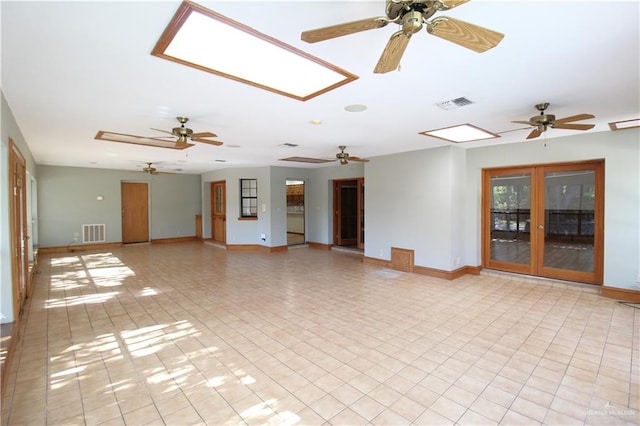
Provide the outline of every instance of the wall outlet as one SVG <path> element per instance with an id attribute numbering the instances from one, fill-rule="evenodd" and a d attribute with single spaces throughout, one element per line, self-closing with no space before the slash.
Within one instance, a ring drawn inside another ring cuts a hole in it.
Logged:
<path id="1" fill-rule="evenodd" d="M 454 266 L 458 266 L 460 263 L 460 257 L 456 257 L 454 260 Z"/>
<path id="2" fill-rule="evenodd" d="M 266 235 L 265 233 L 261 233 L 261 239 L 262 241 L 266 241 Z"/>
<path id="3" fill-rule="evenodd" d="M 379 252 L 379 257 L 383 257 L 383 249 L 380 249 Z"/>

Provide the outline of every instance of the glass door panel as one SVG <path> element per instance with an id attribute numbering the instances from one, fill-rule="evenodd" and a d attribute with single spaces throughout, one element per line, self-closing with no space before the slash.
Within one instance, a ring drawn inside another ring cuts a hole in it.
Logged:
<path id="1" fill-rule="evenodd" d="M 490 243 L 489 256 L 492 261 L 514 263 L 528 266 L 531 262 L 530 218 L 531 198 L 531 173 L 519 173 L 518 174 L 494 175 L 490 177 L 490 221 L 489 225 Z"/>
<path id="2" fill-rule="evenodd" d="M 587 272 L 594 272 L 594 230 L 595 208 L 595 172 L 591 170 L 584 171 L 556 172 L 545 173 L 545 222 L 543 266 L 547 267 Z"/>

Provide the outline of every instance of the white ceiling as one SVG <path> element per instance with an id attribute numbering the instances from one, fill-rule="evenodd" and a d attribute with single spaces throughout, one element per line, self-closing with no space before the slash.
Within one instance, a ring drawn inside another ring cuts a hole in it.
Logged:
<path id="1" fill-rule="evenodd" d="M 60 2 L 2 1 L 2 89 L 18 124 L 38 164 L 136 170 L 144 162 L 160 162 L 159 169 L 181 169 L 185 173 L 200 173 L 225 167 L 244 167 L 269 165 L 319 167 L 277 160 L 289 156 L 334 158 L 338 145 L 347 145 L 349 154 L 367 158 L 394 153 L 444 146 L 447 142 L 417 134 L 421 131 L 469 123 L 496 133 L 506 132 L 497 140 L 459 144 L 464 148 L 524 141 L 530 130 L 511 120 L 525 120 L 536 114 L 535 103 L 550 102 L 549 112 L 559 118 L 582 113 L 593 113 L 597 118 L 579 123 L 596 123 L 591 132 L 609 132 L 608 122 L 640 118 L 639 1 L 473 1 L 435 16 L 451 16 L 506 34 L 499 46 L 481 55 L 423 32 L 413 35 L 401 63 L 401 71 L 374 75 L 373 69 L 390 35 L 397 30 L 390 26 L 308 45 L 299 39 L 302 31 L 384 14 L 384 1 L 199 1 L 204 6 L 358 75 L 357 80 L 305 103 L 149 55 L 179 5 L 180 1 L 151 1 Z M 178 115 L 187 115 L 193 132 L 214 131 L 225 144 L 219 147 L 200 144 L 182 151 L 93 140 L 99 130 L 147 136 L 162 136 L 149 128 L 172 129 Z M 447 111 L 433 105 L 457 97 L 468 97 L 474 104 Z M 543 136 L 525 143 L 543 143 L 554 138 L 583 132 L 550 128 Z M 349 104 L 367 104 L 366 112 L 354 113 L 343 110 Z M 282 147 L 284 143 L 299 144 L 296 148 Z M 321 125 L 310 124 L 313 119 L 323 120 Z"/>

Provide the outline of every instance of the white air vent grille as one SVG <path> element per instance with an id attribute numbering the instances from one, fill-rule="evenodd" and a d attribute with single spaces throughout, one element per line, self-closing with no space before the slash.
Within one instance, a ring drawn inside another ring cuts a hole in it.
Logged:
<path id="1" fill-rule="evenodd" d="M 473 103 L 472 101 L 464 97 L 460 97 L 454 99 L 440 102 L 435 104 L 438 107 L 447 110 L 449 110 L 468 105 Z"/>
<path id="2" fill-rule="evenodd" d="M 106 224 L 83 224 L 83 243 L 106 242 Z"/>

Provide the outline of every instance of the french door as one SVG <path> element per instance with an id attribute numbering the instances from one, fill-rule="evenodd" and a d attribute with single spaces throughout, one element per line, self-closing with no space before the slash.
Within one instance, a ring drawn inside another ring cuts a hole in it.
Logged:
<path id="1" fill-rule="evenodd" d="M 482 245 L 483 267 L 493 269 L 592 284 L 602 284 L 603 276 L 604 207 L 604 160 L 584 162 L 490 169 L 483 170 Z"/>

